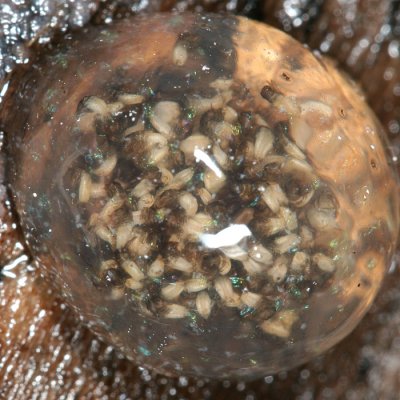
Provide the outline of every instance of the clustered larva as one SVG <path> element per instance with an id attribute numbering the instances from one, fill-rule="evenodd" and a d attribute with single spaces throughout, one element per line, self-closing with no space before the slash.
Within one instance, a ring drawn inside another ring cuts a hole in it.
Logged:
<path id="1" fill-rule="evenodd" d="M 257 306 L 271 307 L 271 298 L 279 295 L 279 284 L 284 286 L 287 278 L 295 276 L 321 280 L 320 285 L 334 273 L 336 266 L 328 247 L 323 252 L 314 250 L 310 244 L 319 230 L 328 230 L 335 227 L 336 208 L 329 188 L 320 181 L 304 154 L 287 135 L 275 132 L 260 115 L 254 116 L 254 125 L 248 133 L 239 123 L 239 116 L 245 111 L 234 105 L 240 89 L 234 81 L 220 78 L 209 84 L 215 93 L 212 98 L 189 97 L 183 104 L 169 100 L 152 101 L 138 94 L 121 94 L 118 98 L 125 106 L 151 109 L 149 115 L 143 114 L 132 126 L 110 138 L 105 153 L 109 154 L 93 171 L 83 170 L 77 187 L 79 203 L 88 210 L 97 210 L 89 218 L 97 242 L 106 241 L 118 254 L 118 264 L 126 273 L 125 287 L 143 296 L 147 291 L 147 283 L 159 280 L 159 294 L 154 295 L 160 317 L 177 319 L 185 318 L 191 310 L 207 320 L 215 307 L 251 308 L 254 320 L 261 330 L 281 337 L 290 334 L 290 325 L 296 321 L 296 317 L 287 318 L 283 327 L 279 315 L 285 315 L 286 311 L 272 312 L 266 323 L 257 312 Z M 247 243 L 214 250 L 203 248 L 196 255 L 186 252 L 187 245 L 200 243 L 201 234 L 215 233 L 227 226 L 219 223 L 212 210 L 213 204 L 224 202 L 229 191 L 234 191 L 237 209 L 241 210 L 235 221 L 251 226 L 255 233 Z M 99 98 L 92 96 L 83 100 L 86 113 L 94 113 L 92 120 L 111 118 L 122 109 Z M 124 181 L 129 175 L 120 171 L 123 158 L 132 158 L 141 164 L 141 172 L 134 180 Z M 272 163 L 279 171 L 271 177 L 265 175 L 260 179 L 254 175 L 253 166 L 268 168 Z M 238 179 L 239 148 L 245 149 L 239 173 L 248 180 L 244 188 L 236 187 L 232 179 Z M 174 51 L 174 62 L 182 66 L 188 58 L 187 52 L 178 44 Z M 189 109 L 193 114 L 190 131 L 182 137 L 181 127 Z M 153 248 L 148 242 L 155 235 L 162 235 L 167 249 Z M 327 106 L 307 104 L 303 107 L 301 113 L 313 107 L 327 114 Z M 118 192 L 109 199 L 107 186 L 118 184 Z M 257 291 L 251 291 L 246 282 L 262 281 Z M 102 184 L 103 196 L 93 195 L 93 186 Z M 218 257 L 218 263 L 211 268 L 207 263 L 207 256 Z M 244 282 L 240 288 L 233 288 L 231 278 L 239 278 Z M 169 271 L 177 271 L 173 282 L 163 279 Z M 242 192 L 252 200 L 259 199 L 257 204 L 249 206 L 247 199 L 242 197 Z M 156 214 L 164 219 L 157 228 L 153 228 Z M 112 149 L 112 142 L 123 148 L 121 152 Z M 177 225 L 167 222 L 173 214 Z M 264 287 L 269 287 L 268 296 L 263 295 Z M 293 193 L 293 185 L 299 185 L 298 191 Z M 285 184 L 289 178 L 292 186 Z M 172 250 L 177 256 L 168 254 Z M 280 325 L 274 328 L 274 321 Z"/>
<path id="2" fill-rule="evenodd" d="M 399 222 L 397 182 L 387 157 L 380 127 L 360 97 L 337 70 L 286 35 L 267 26 L 238 17 L 195 14 L 175 15 L 162 14 L 118 22 L 116 27 L 91 28 L 71 46 L 61 46 L 18 81 L 14 101 L 4 100 L 4 111 L 14 115 L 5 128 L 10 184 L 25 237 L 35 259 L 51 274 L 55 286 L 88 324 L 135 361 L 163 372 L 176 371 L 215 378 L 256 377 L 286 369 L 324 351 L 351 331 L 373 301 L 395 246 Z M 21 118 L 14 118 L 16 110 L 21 110 Z"/>

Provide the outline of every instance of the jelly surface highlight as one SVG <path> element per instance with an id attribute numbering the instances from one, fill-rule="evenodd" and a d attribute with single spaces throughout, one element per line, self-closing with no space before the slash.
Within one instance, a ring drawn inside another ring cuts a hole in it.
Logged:
<path id="1" fill-rule="evenodd" d="M 252 378 L 295 366 L 332 346 L 351 331 L 367 310 L 376 295 L 396 244 L 398 225 L 398 184 L 388 163 L 381 127 L 350 83 L 288 36 L 267 26 L 238 17 L 187 14 L 162 15 L 123 21 L 111 27 L 92 29 L 68 40 L 20 82 L 18 100 L 7 100 L 6 113 L 20 112 L 21 119 L 9 118 L 9 176 L 24 232 L 34 255 L 53 278 L 63 294 L 94 330 L 138 362 L 164 373 L 176 372 L 203 376 Z"/>

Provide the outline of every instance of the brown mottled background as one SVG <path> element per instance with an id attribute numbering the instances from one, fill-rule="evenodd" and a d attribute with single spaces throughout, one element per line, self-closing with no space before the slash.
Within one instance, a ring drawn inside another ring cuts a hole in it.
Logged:
<path id="1" fill-rule="evenodd" d="M 169 379 L 134 366 L 110 347 L 98 341 L 74 316 L 40 276 L 39 271 L 29 263 L 18 229 L 18 225 L 9 208 L 6 186 L 0 183 L 0 264 L 2 268 L 0 286 L 0 399 L 15 400 L 50 399 L 207 399 L 299 399 L 400 400 L 400 270 L 394 263 L 371 311 L 352 334 L 327 354 L 299 368 L 250 383 L 234 382 L 215 382 L 185 378 Z M 329 55 L 363 87 L 368 101 L 387 130 L 395 156 L 399 154 L 400 114 L 400 1 L 396 0 L 183 0 L 120 0 L 115 1 L 83 0 L 0 0 L 0 81 L 19 64 L 25 63 L 35 49 L 70 29 L 78 29 L 90 20 L 96 23 L 110 23 L 112 19 L 135 13 L 176 10 L 203 10 L 243 14 L 278 26 L 312 48 Z M 0 160 L 0 177 L 5 174 Z"/>

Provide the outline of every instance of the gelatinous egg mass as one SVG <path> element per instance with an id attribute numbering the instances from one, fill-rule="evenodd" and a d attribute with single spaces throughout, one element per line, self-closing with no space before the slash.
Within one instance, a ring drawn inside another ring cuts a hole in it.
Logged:
<path id="1" fill-rule="evenodd" d="M 295 366 L 330 347 L 351 331 L 370 306 L 390 262 L 397 237 L 399 201 L 397 183 L 389 163 L 381 128 L 353 86 L 337 71 L 288 36 L 268 26 L 238 17 L 166 14 L 118 22 L 113 27 L 93 28 L 68 38 L 14 82 L 14 94 L 5 107 L 9 162 L 9 180 L 26 239 L 34 256 L 63 295 L 93 329 L 140 364 L 165 373 L 182 373 L 202 376 L 252 378 Z"/>

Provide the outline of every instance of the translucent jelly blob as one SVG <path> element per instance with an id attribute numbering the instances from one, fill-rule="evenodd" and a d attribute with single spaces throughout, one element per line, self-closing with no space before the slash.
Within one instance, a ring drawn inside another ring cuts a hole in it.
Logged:
<path id="1" fill-rule="evenodd" d="M 252 378 L 292 367 L 331 347 L 353 329 L 372 303 L 389 264 L 397 238 L 399 201 L 397 183 L 389 164 L 381 128 L 355 89 L 336 70 L 280 31 L 243 18 L 192 14 L 179 15 L 163 14 L 123 21 L 107 28 L 94 28 L 70 37 L 13 82 L 13 89 L 3 111 L 8 142 L 9 180 L 26 239 L 37 262 L 88 325 L 138 363 L 167 374 L 180 373 L 219 378 Z"/>

